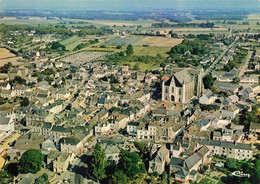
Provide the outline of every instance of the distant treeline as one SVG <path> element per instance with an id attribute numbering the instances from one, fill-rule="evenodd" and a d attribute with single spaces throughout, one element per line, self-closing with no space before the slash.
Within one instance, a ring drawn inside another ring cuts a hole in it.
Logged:
<path id="1" fill-rule="evenodd" d="M 9 33 L 11 31 L 28 31 L 35 30 L 37 34 L 52 34 L 54 33 L 64 35 L 72 35 L 72 33 L 69 29 L 62 27 L 55 25 L 57 26 L 47 25 L 38 26 L 22 25 L 10 25 L 0 24 L 0 28 L 1 32 L 5 33 Z"/>
<path id="2" fill-rule="evenodd" d="M 195 15 L 195 19 L 200 20 L 241 20 L 246 19 L 248 14 L 243 12 L 197 12 L 192 14 Z"/>
<path id="3" fill-rule="evenodd" d="M 153 22 L 152 27 L 157 28 L 165 28 L 170 27 L 177 28 L 184 27 L 191 28 L 189 27 L 195 28 L 193 27 L 208 28 L 213 28 L 215 24 L 212 22 L 213 23 L 208 22 L 206 23 L 181 23 L 177 24 L 161 23 L 154 23 Z"/>

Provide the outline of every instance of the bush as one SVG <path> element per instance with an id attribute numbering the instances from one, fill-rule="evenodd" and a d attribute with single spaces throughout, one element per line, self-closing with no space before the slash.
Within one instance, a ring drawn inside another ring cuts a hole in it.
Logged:
<path id="1" fill-rule="evenodd" d="M 34 174 L 41 170 L 42 166 L 43 158 L 43 156 L 40 150 L 34 149 L 29 149 L 23 154 L 21 159 L 20 160 L 20 171 L 23 173 L 34 173 Z"/>

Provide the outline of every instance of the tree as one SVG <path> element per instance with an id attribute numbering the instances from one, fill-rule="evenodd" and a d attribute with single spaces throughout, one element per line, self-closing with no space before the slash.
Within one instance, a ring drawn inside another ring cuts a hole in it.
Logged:
<path id="1" fill-rule="evenodd" d="M 43 177 L 41 176 L 37 178 L 36 177 L 35 184 L 44 184 L 44 182 L 45 182 Z"/>
<path id="2" fill-rule="evenodd" d="M 3 170 L 4 171 L 0 171 L 0 183 L 3 184 L 9 184 L 12 180 L 13 178 L 9 175 L 7 171 Z"/>
<path id="3" fill-rule="evenodd" d="M 128 183 L 128 179 L 127 177 L 122 170 L 118 170 L 120 171 L 115 172 L 109 180 L 109 182 L 107 183 L 112 184 L 126 184 Z"/>
<path id="4" fill-rule="evenodd" d="M 133 46 L 130 44 L 127 46 L 126 54 L 129 56 L 133 54 L 134 52 Z"/>
<path id="5" fill-rule="evenodd" d="M 136 63 L 133 68 L 133 70 L 139 71 L 140 69 L 139 65 L 140 64 Z"/>
<path id="6" fill-rule="evenodd" d="M 234 84 L 238 84 L 240 82 L 240 78 L 239 77 L 235 77 L 234 79 L 233 77 L 233 82 Z"/>
<path id="7" fill-rule="evenodd" d="M 212 76 L 208 74 L 209 75 L 207 75 L 203 78 L 203 82 L 205 89 L 210 89 L 210 88 L 213 84 L 214 81 Z"/>
<path id="8" fill-rule="evenodd" d="M 164 62 L 160 64 L 161 65 L 159 66 L 164 68 L 166 65 Z"/>
<path id="9" fill-rule="evenodd" d="M 20 105 L 24 107 L 24 106 L 28 106 L 29 104 L 30 103 L 28 98 L 27 97 L 23 98 L 23 99 L 20 104 Z"/>
<path id="10" fill-rule="evenodd" d="M 61 50 L 65 51 L 66 49 L 66 47 L 60 43 L 58 42 L 53 42 L 51 45 L 51 49 L 56 50 Z"/>
<path id="11" fill-rule="evenodd" d="M 122 170 L 130 179 L 134 179 L 138 174 L 143 173 L 145 172 L 145 168 L 144 164 L 137 154 L 132 152 L 122 150 L 120 153 L 120 157 L 118 165 L 118 168 Z"/>
<path id="12" fill-rule="evenodd" d="M 101 180 L 101 179 L 105 178 L 106 174 L 105 175 L 106 171 L 105 169 L 107 165 L 106 156 L 104 151 L 99 143 L 97 143 L 94 151 L 92 155 L 92 157 L 90 167 L 90 172 L 97 180 Z"/>
<path id="13" fill-rule="evenodd" d="M 34 149 L 29 149 L 23 154 L 20 160 L 20 171 L 23 173 L 35 173 L 41 170 L 42 166 L 43 158 L 43 156 L 40 150 Z"/>
<path id="14" fill-rule="evenodd" d="M 42 175 L 42 179 L 43 178 L 45 182 L 48 181 L 48 177 L 47 173 L 43 173 Z"/>
<path id="15" fill-rule="evenodd" d="M 20 84 L 26 84 L 26 80 L 22 78 L 19 76 L 15 76 L 14 80 L 12 81 L 17 83 Z"/>
<path id="16" fill-rule="evenodd" d="M 219 88 L 217 87 L 219 86 L 213 85 L 212 85 L 211 89 L 213 93 L 215 93 L 216 94 L 220 92 Z"/>
<path id="17" fill-rule="evenodd" d="M 236 160 L 232 158 L 228 158 L 226 161 L 226 167 L 229 169 L 234 169 L 236 166 Z"/>
<path id="18" fill-rule="evenodd" d="M 142 157 L 149 151 L 147 145 L 141 142 L 134 142 L 135 147 L 139 150 L 141 157 Z"/>

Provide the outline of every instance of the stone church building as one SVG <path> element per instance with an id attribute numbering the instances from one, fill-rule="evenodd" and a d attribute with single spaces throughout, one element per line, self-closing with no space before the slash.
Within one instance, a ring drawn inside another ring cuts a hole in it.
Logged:
<path id="1" fill-rule="evenodd" d="M 202 92 L 202 70 L 185 69 L 180 71 L 173 74 L 171 78 L 166 81 L 163 81 L 162 86 L 162 101 L 166 101 L 177 102 L 185 104 L 195 96 L 200 96 Z"/>

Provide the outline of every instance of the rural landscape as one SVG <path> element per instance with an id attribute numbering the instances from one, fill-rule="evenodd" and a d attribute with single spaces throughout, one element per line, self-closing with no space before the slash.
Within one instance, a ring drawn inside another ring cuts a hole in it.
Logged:
<path id="1" fill-rule="evenodd" d="M 0 184 L 60 184 L 64 183 L 81 184 L 99 183 L 104 184 L 214 184 L 256 184 L 260 183 L 260 17 L 260 0 L 210 0 L 206 1 L 202 0 L 85 0 L 1 0 L 0 5 Z"/>

